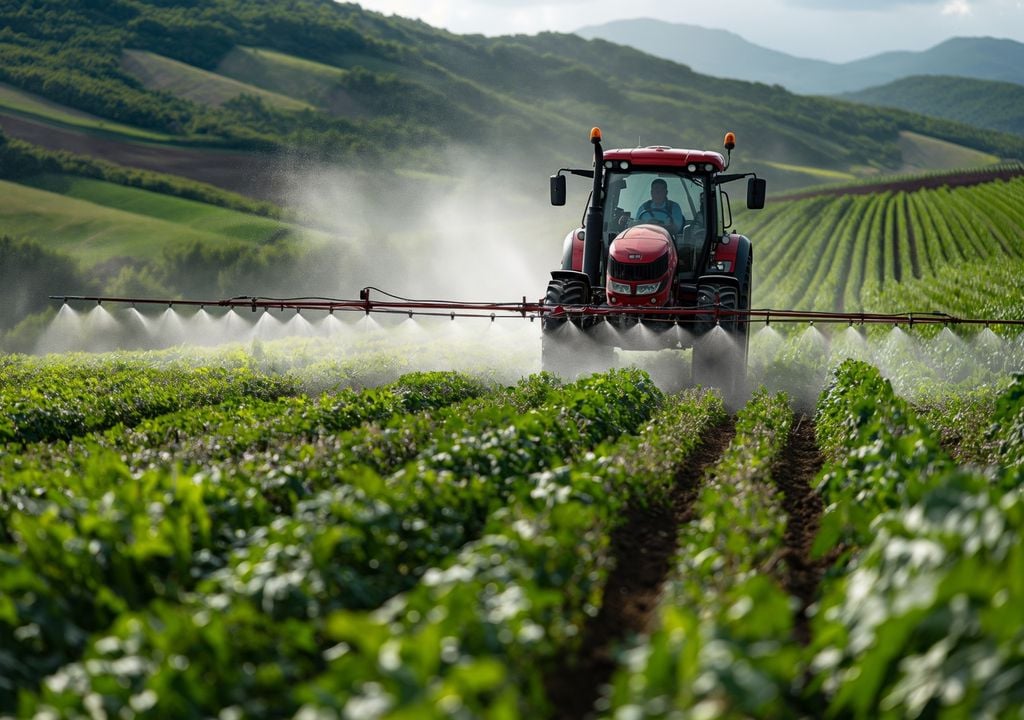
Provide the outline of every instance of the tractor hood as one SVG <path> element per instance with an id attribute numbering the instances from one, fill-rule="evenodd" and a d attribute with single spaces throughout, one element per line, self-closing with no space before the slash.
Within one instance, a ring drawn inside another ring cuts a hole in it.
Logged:
<path id="1" fill-rule="evenodd" d="M 656 225 L 637 225 L 622 232 L 613 241 L 609 250 L 609 257 L 620 263 L 650 263 L 662 256 L 673 247 L 671 237 L 666 229 Z"/>
<path id="2" fill-rule="evenodd" d="M 606 284 L 606 291 L 609 304 L 623 306 L 662 306 L 668 302 L 673 278 L 677 264 L 677 255 L 670 235 L 666 229 L 656 225 L 639 225 L 628 229 L 618 235 L 610 245 Z"/>

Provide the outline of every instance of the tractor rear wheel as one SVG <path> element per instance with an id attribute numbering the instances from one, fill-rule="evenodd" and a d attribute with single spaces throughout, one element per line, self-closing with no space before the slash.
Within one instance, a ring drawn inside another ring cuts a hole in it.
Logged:
<path id="1" fill-rule="evenodd" d="M 695 384 L 717 387 L 721 390 L 728 405 L 739 405 L 746 390 L 746 370 L 749 335 L 749 323 L 730 317 L 721 317 L 716 321 L 714 314 L 716 299 L 720 310 L 748 309 L 750 293 L 748 278 L 742 291 L 731 285 L 703 285 L 698 291 L 698 307 L 709 311 L 702 319 L 710 328 L 694 343 L 692 359 L 692 377 Z"/>

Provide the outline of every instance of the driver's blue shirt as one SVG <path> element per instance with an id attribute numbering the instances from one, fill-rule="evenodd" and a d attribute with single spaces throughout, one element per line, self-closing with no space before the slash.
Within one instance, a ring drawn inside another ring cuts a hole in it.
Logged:
<path id="1" fill-rule="evenodd" d="M 656 221 L 667 225 L 670 218 L 678 231 L 683 228 L 683 216 L 680 205 L 674 201 L 668 200 L 660 205 L 656 205 L 653 200 L 648 200 L 640 205 L 634 217 L 637 223 Z"/>

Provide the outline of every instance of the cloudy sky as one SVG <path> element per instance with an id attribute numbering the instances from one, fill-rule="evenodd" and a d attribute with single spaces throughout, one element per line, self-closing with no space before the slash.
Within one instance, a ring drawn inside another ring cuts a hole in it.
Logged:
<path id="1" fill-rule="evenodd" d="M 579 27 L 619 19 L 643 17 L 730 30 L 757 44 L 797 55 L 835 61 L 847 61 L 890 50 L 923 50 L 953 36 L 986 36 L 1010 38 L 1024 42 L 1024 0 L 699 0 L 489 0 L 357 0 L 364 8 L 421 19 L 430 24 L 459 33 L 480 33 L 491 35 L 550 31 L 571 32 Z"/>

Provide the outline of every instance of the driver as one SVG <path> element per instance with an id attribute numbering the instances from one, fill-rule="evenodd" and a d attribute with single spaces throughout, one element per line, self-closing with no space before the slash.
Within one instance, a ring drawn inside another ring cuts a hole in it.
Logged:
<path id="1" fill-rule="evenodd" d="M 679 232 L 683 226 L 684 220 L 681 208 L 679 204 L 667 198 L 668 191 L 666 181 L 661 178 L 655 178 L 651 184 L 651 199 L 640 205 L 635 215 L 635 224 L 650 223 L 662 225 L 673 235 Z"/>

